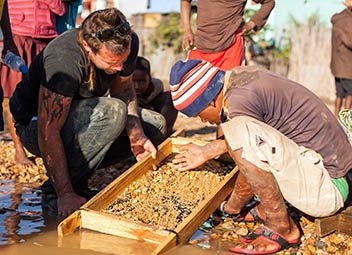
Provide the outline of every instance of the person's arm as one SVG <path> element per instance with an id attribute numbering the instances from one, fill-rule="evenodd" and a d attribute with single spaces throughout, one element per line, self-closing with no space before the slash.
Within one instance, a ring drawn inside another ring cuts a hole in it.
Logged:
<path id="1" fill-rule="evenodd" d="M 9 17 L 7 0 L 5 0 L 4 4 L 3 11 L 0 24 L 3 35 L 3 43 L 4 45 L 1 56 L 4 57 L 7 51 L 10 51 L 16 54 L 17 55 L 19 55 L 19 53 L 16 45 L 13 39 L 10 23 Z"/>
<path id="2" fill-rule="evenodd" d="M 218 139 L 204 146 L 201 146 L 193 144 L 192 143 L 184 145 L 180 147 L 180 154 L 176 155 L 173 161 L 176 168 L 180 171 L 185 171 L 193 169 L 202 165 L 209 160 L 213 159 L 227 152 L 227 149 L 225 141 L 226 140 Z"/>
<path id="3" fill-rule="evenodd" d="M 253 0 L 257 3 L 260 3 L 261 5 L 260 9 L 256 12 L 244 26 L 243 29 L 244 27 L 245 32 L 248 32 L 252 30 L 258 31 L 259 30 L 264 26 L 271 12 L 275 5 L 275 0 Z"/>
<path id="4" fill-rule="evenodd" d="M 140 120 L 138 113 L 138 106 L 136 94 L 134 88 L 132 79 L 132 75 L 125 77 L 116 75 L 110 87 L 110 96 L 118 98 L 125 102 L 127 106 L 128 114 L 126 126 L 126 130 L 131 144 L 131 149 L 137 160 L 140 160 L 144 157 L 150 152 L 155 159 L 157 150 L 149 139 L 145 136 Z"/>
<path id="5" fill-rule="evenodd" d="M 86 200 L 86 199 L 77 195 L 74 191 L 69 175 L 66 157 L 62 139 L 61 138 L 61 130 L 66 121 L 72 100 L 73 99 L 54 92 L 40 85 L 38 108 L 38 141 L 41 154 L 50 180 L 58 196 L 58 212 L 59 216 L 66 216 L 78 209 Z"/>
<path id="6" fill-rule="evenodd" d="M 191 27 L 190 19 L 191 7 L 191 1 L 189 0 L 181 0 L 181 15 L 183 27 L 183 33 L 182 46 L 183 50 L 185 50 L 189 49 L 190 45 L 193 45 L 194 43 L 194 36 Z"/>

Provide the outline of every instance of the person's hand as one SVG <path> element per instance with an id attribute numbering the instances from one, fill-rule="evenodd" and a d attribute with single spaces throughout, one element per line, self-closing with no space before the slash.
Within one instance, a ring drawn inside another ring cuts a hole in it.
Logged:
<path id="1" fill-rule="evenodd" d="M 206 153 L 204 149 L 204 146 L 199 146 L 191 143 L 181 146 L 180 147 L 180 154 L 176 155 L 173 161 L 177 170 L 181 171 L 185 171 L 193 169 L 202 165 L 208 160 Z"/>
<path id="2" fill-rule="evenodd" d="M 145 157 L 150 153 L 155 160 L 157 151 L 156 149 L 152 142 L 147 138 L 145 136 L 138 139 L 137 139 L 133 142 L 131 142 L 131 149 L 137 161 L 139 161 Z"/>
<path id="3" fill-rule="evenodd" d="M 243 27 L 242 33 L 244 34 L 247 33 L 251 32 L 256 26 L 256 24 L 251 20 L 249 20 Z"/>
<path id="4" fill-rule="evenodd" d="M 76 210 L 80 208 L 81 205 L 87 201 L 86 199 L 80 196 L 73 192 L 69 192 L 71 193 L 66 193 L 61 196 L 59 196 L 57 201 L 58 209 L 58 216 L 64 218 L 71 214 L 72 213 Z"/>
<path id="5" fill-rule="evenodd" d="M 194 44 L 194 36 L 192 32 L 193 31 L 186 31 L 183 33 L 182 44 L 182 49 L 186 51 L 191 49 Z"/>

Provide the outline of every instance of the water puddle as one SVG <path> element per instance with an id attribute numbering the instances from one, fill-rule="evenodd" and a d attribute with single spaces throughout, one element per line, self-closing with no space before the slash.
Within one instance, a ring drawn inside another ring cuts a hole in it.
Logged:
<path id="1" fill-rule="evenodd" d="M 16 184 L 12 181 L 8 180 L 1 180 L 0 183 L 0 246 L 22 242 L 24 242 L 27 237 L 35 233 L 39 233 L 44 226 L 45 228 L 44 219 L 42 214 L 41 201 L 40 194 L 41 196 L 41 191 L 37 189 L 21 184 Z"/>
<path id="2" fill-rule="evenodd" d="M 10 180 L 0 180 L 0 254 L 13 255 L 20 255 L 24 254 L 29 255 L 54 254 L 101 255 L 105 254 L 128 255 L 144 255 L 149 254 L 152 249 L 148 243 L 107 235 L 87 230 L 83 230 L 77 231 L 69 236 L 59 240 L 56 230 L 57 219 L 43 215 L 41 204 L 41 190 L 38 188 L 16 183 Z M 178 255 L 181 254 L 209 254 L 214 254 L 214 252 L 206 251 L 189 245 L 185 245 L 172 250 L 168 254 Z"/>

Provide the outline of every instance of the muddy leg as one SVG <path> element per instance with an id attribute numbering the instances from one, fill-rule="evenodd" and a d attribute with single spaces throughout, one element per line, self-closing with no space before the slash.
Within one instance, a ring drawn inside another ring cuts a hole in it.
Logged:
<path id="1" fill-rule="evenodd" d="M 299 238 L 300 234 L 299 230 L 288 214 L 285 206 L 284 201 L 277 183 L 272 173 L 266 171 L 259 168 L 250 162 L 242 158 L 242 149 L 234 151 L 229 149 L 230 154 L 238 166 L 245 179 L 250 186 L 253 193 L 257 195 L 261 202 L 261 207 L 266 217 L 265 225 L 268 227 L 284 236 L 288 240 L 294 240 Z M 275 246 L 267 240 L 262 238 L 257 238 L 252 243 L 254 250 L 263 251 L 275 249 Z"/>
<path id="2" fill-rule="evenodd" d="M 231 214 L 236 214 L 240 213 L 241 209 L 248 203 L 253 196 L 254 195 L 253 193 L 250 185 L 241 171 L 240 171 L 236 179 L 234 189 L 232 192 L 230 197 L 227 203 L 225 204 L 224 209 L 225 212 Z"/>

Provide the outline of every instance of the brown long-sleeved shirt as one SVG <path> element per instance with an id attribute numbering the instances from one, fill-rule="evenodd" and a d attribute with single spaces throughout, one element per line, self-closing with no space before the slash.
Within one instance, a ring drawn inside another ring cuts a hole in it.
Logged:
<path id="1" fill-rule="evenodd" d="M 334 15 L 331 20 L 333 25 L 332 32 L 332 45 L 331 68 L 332 72 L 335 77 L 348 79 L 352 79 L 352 17 L 352 9 L 346 9 L 339 13 Z"/>
<path id="2" fill-rule="evenodd" d="M 198 7 L 197 22 L 197 30 L 195 34 L 195 45 L 197 49 L 203 52 L 216 52 L 224 50 L 231 46 L 235 39 L 235 34 L 242 22 L 244 10 L 247 0 L 198 0 L 197 3 Z M 256 25 L 256 31 L 263 27 L 267 20 L 271 11 L 275 5 L 275 0 L 253 0 L 257 3 L 261 3 L 261 8 L 250 18 Z"/>

